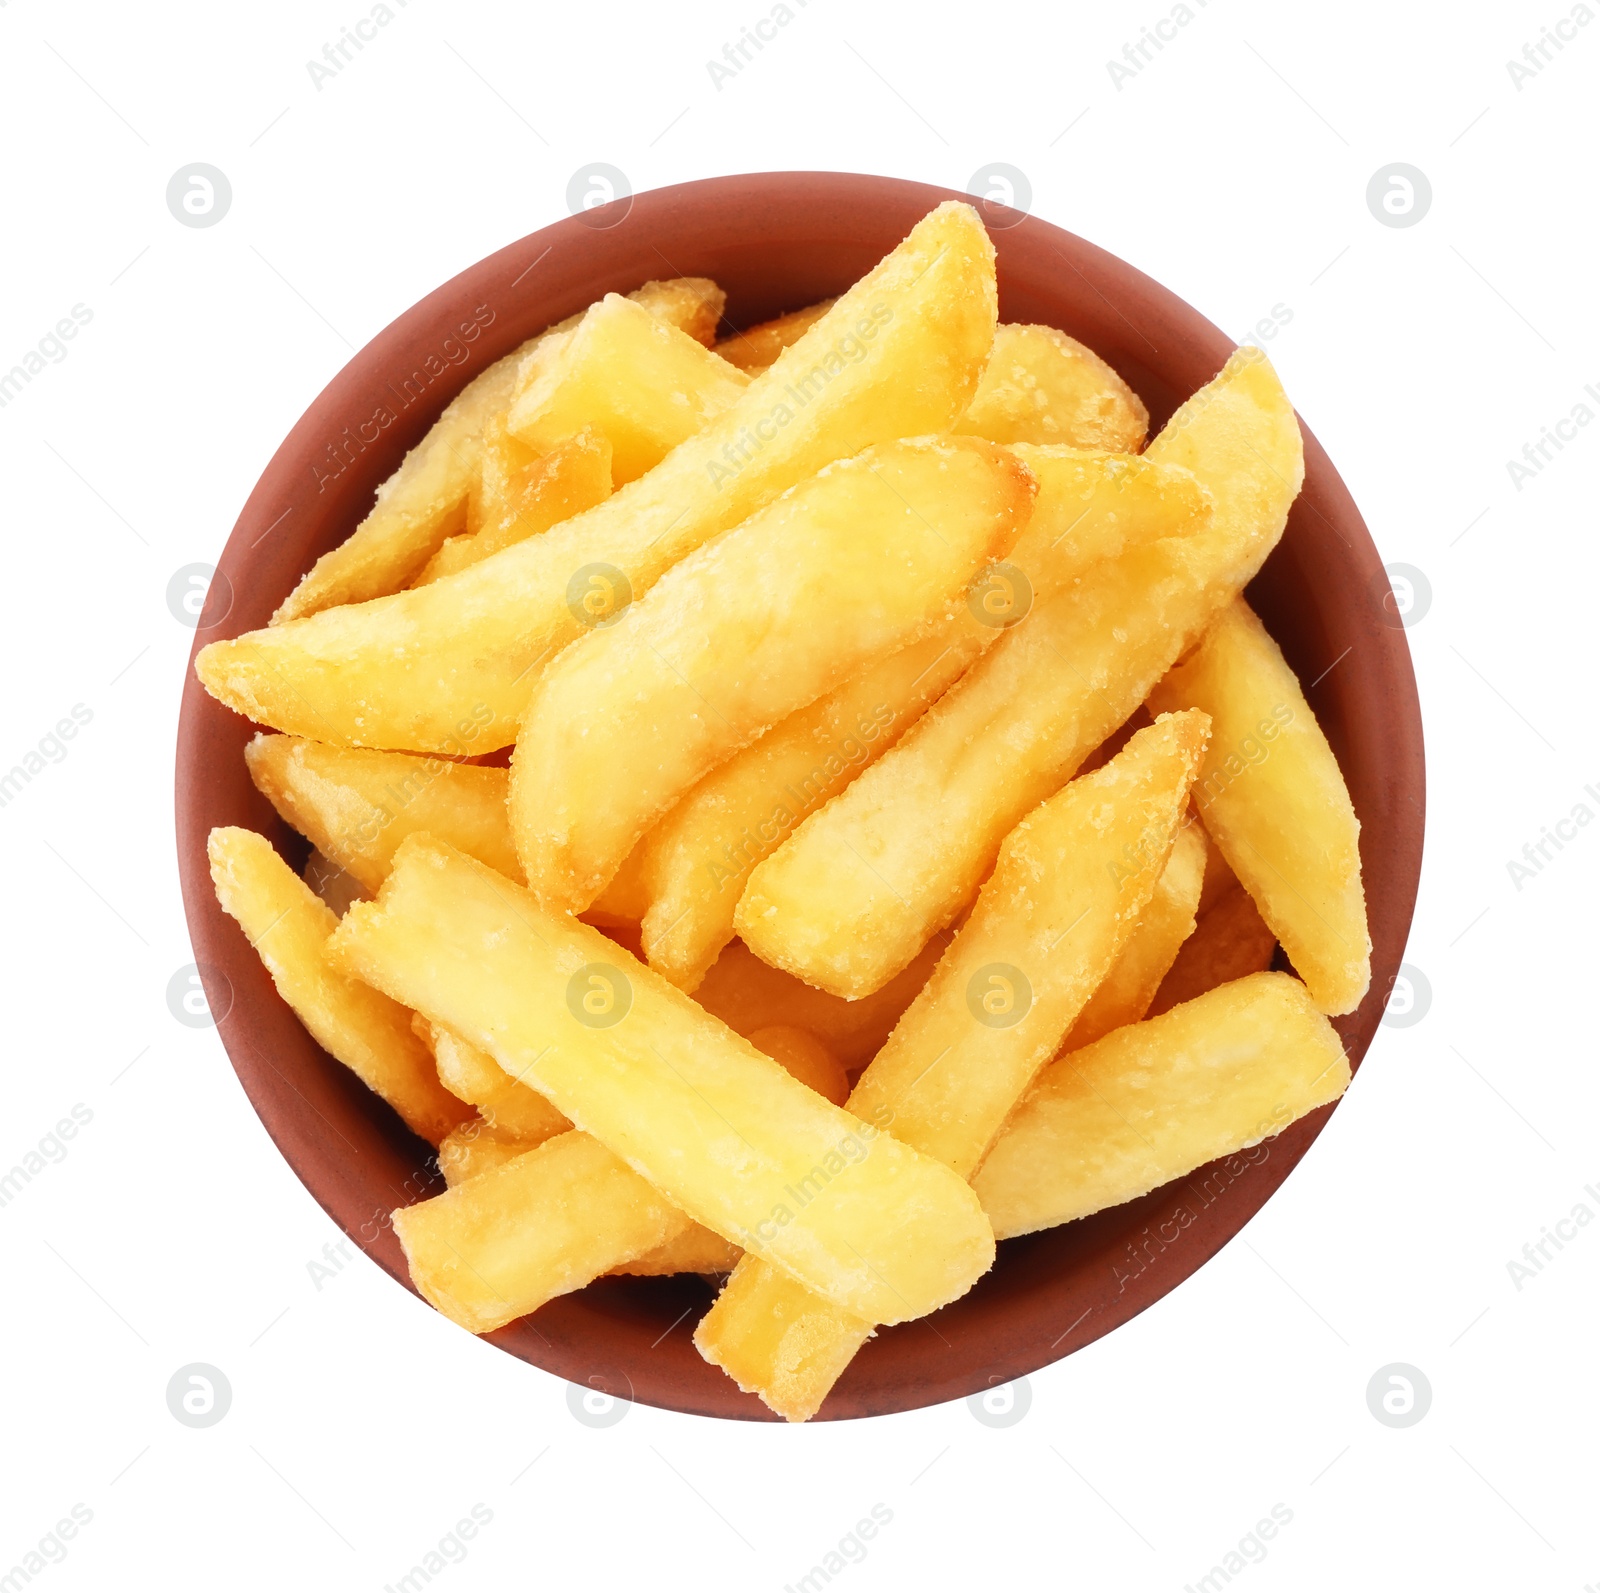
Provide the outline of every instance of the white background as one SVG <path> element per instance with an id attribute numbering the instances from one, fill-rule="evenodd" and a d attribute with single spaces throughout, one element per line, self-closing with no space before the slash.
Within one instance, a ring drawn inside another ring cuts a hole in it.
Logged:
<path id="1" fill-rule="evenodd" d="M 93 1120 L 0 1214 L 5 1414 L 0 1473 L 0 1576 L 78 1502 L 94 1513 L 46 1587 L 382 1589 L 479 1503 L 493 1514 L 444 1591 L 568 1584 L 777 1589 L 800 1578 L 876 1503 L 893 1514 L 845 1585 L 1183 1589 L 1281 1503 L 1293 1520 L 1239 1576 L 1252 1590 L 1387 1586 L 1572 1589 L 1600 1580 L 1594 1457 L 1600 1223 L 1586 1228 L 1518 1289 L 1506 1264 L 1580 1201 L 1600 1215 L 1600 1090 L 1591 1022 L 1600 831 L 1587 829 L 1519 891 L 1506 864 L 1600 782 L 1593 712 L 1596 426 L 1518 489 L 1506 463 L 1599 385 L 1592 160 L 1600 25 L 1590 24 L 1519 89 L 1505 64 L 1568 6 L 1365 4 L 1311 9 L 1215 0 L 1120 89 L 1105 64 L 1169 9 L 1158 2 L 883 10 L 815 0 L 720 89 L 706 67 L 763 5 L 538 7 L 416 0 L 320 90 L 305 63 L 366 12 L 359 4 L 86 6 L 0 0 L 3 370 L 79 303 L 93 311 L 84 331 L 0 415 L 6 570 L 2 765 L 21 759 L 78 702 L 91 724 L 0 815 L 8 947 L 0 1169 L 23 1157 L 78 1102 Z M 984 163 L 1008 161 L 1032 180 L 1034 210 L 1133 261 L 1242 339 L 1277 304 L 1293 312 L 1269 352 L 1362 506 L 1385 559 L 1424 571 L 1433 598 L 1409 629 L 1427 722 L 1431 803 L 1422 893 L 1408 957 L 1433 992 L 1421 1022 L 1383 1027 L 1355 1086 L 1304 1163 L 1249 1229 L 1192 1280 L 1115 1335 L 1032 1377 L 1028 1415 L 997 1431 L 961 1403 L 882 1420 L 785 1430 L 635 1409 L 605 1431 L 575 1421 L 561 1383 L 452 1328 L 358 1255 L 317 1290 L 307 1264 L 339 1236 L 268 1142 L 212 1033 L 175 1023 L 164 992 L 190 953 L 177 889 L 170 805 L 175 712 L 191 634 L 167 610 L 173 572 L 215 558 L 255 477 L 293 421 L 353 351 L 433 286 L 490 251 L 565 214 L 568 178 L 594 160 L 621 167 L 636 190 L 726 171 L 838 167 L 963 186 Z M 207 231 L 177 225 L 163 197 L 172 172 L 200 160 L 229 175 L 232 211 Z M 191 1431 L 167 1413 L 168 1377 L 196 1360 L 224 1370 L 234 1401 L 221 1424 Z M 1364 201 L 1370 175 L 1397 160 L 1428 174 L 1433 207 L 1415 227 L 1380 226 Z M 1391 1361 L 1422 1369 L 1434 1398 L 1420 1424 L 1394 1431 L 1368 1413 L 1367 1380 Z"/>

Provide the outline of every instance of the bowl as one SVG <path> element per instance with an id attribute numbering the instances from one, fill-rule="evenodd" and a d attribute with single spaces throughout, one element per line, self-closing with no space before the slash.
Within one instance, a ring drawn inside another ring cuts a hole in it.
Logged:
<path id="1" fill-rule="evenodd" d="M 730 330 L 841 292 L 887 253 L 939 201 L 967 196 L 920 183 L 837 173 L 761 173 L 691 182 L 624 199 L 543 228 L 464 271 L 401 316 L 354 356 L 308 409 L 268 463 L 225 546 L 197 627 L 195 647 L 261 626 L 307 568 L 361 521 L 377 488 L 460 388 L 488 363 L 603 294 L 669 275 L 710 275 L 726 288 Z M 1324 1126 L 1332 1106 L 1301 1119 L 1241 1166 L 1222 1162 L 1128 1204 L 1067 1226 L 1002 1243 L 996 1265 L 969 1294 L 931 1317 L 881 1331 L 859 1354 L 821 1409 L 819 1419 L 873 1416 L 970 1396 L 1038 1369 L 1113 1330 L 1182 1282 L 1243 1227 L 1291 1171 Z M 326 1213 L 402 1286 L 411 1287 L 388 1212 L 443 1188 L 428 1147 L 350 1073 L 323 1053 L 283 1002 L 238 927 L 218 908 L 207 873 L 206 834 L 217 824 L 261 830 L 299 867 L 307 848 L 251 785 L 241 752 L 254 727 L 207 696 L 189 670 L 182 698 L 175 765 L 178 863 L 197 966 L 230 1061 L 269 1135 Z M 1248 595 L 1300 677 L 1344 771 L 1358 817 L 1373 944 L 1372 988 L 1357 1012 L 1334 1021 L 1354 1066 L 1368 1049 L 1400 965 L 1418 886 L 1424 819 L 1424 747 L 1410 653 L 1382 563 L 1351 496 L 1324 452 L 1307 432 L 1305 484 L 1278 545 Z M 997 249 L 1001 320 L 1052 324 L 1094 348 L 1149 405 L 1153 432 L 1225 363 L 1233 342 L 1181 300 L 1118 259 L 1052 224 L 981 201 Z M 697 1277 L 602 1280 L 488 1336 L 501 1348 L 572 1383 L 678 1412 L 772 1420 L 765 1407 L 700 1358 L 689 1338 L 711 1288 Z M 428 374 L 425 392 L 387 428 L 366 427 L 389 383 Z M 471 318 L 483 329 L 470 344 L 451 335 Z"/>

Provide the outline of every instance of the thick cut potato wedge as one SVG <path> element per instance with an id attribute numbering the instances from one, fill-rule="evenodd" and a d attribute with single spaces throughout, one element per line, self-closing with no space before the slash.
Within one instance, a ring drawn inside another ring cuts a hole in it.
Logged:
<path id="1" fill-rule="evenodd" d="M 576 328 L 546 339 L 525 361 L 505 424 L 510 433 L 535 452 L 548 452 L 584 427 L 592 427 L 612 445 L 612 477 L 619 487 L 643 475 L 675 447 L 739 400 L 750 379 L 692 338 L 619 295 L 609 294 L 588 310 Z"/>
<path id="2" fill-rule="evenodd" d="M 1239 350 L 1216 379 L 1181 408 L 1143 457 L 1189 468 L 1212 495 L 1212 522 L 1192 535 L 1162 538 L 1095 566 L 1075 583 L 1041 602 L 890 750 L 837 798 L 806 820 L 753 873 L 735 915 L 738 932 L 757 954 L 807 981 L 846 997 L 863 995 L 886 981 L 970 900 L 1009 828 L 1055 789 L 1134 711 L 1173 663 L 1252 577 L 1280 535 L 1304 471 L 1299 426 L 1270 364 L 1255 349 Z"/>
<path id="3" fill-rule="evenodd" d="M 480 486 L 484 427 L 508 408 L 522 364 L 544 338 L 577 325 L 581 315 L 548 329 L 492 365 L 467 385 L 379 491 L 374 509 L 345 542 L 319 560 L 272 617 L 276 625 L 339 605 L 357 603 L 402 589 L 450 534 L 468 530 L 468 504 Z M 629 296 L 661 320 L 709 343 L 726 298 L 714 282 L 701 278 L 648 283 Z M 446 368 L 437 356 L 428 356 L 432 363 L 412 384 L 423 390 Z M 394 423 L 394 412 L 381 408 L 372 423 L 380 427 Z M 487 320 L 462 327 L 465 339 L 475 338 Z M 412 387 L 403 379 L 395 390 L 409 403 Z"/>
<path id="4" fill-rule="evenodd" d="M 541 1094 L 507 1073 L 492 1057 L 445 1029 L 418 1018 L 429 1030 L 423 1037 L 433 1052 L 440 1080 L 452 1094 L 474 1106 L 493 1129 L 523 1142 L 530 1149 L 555 1135 L 570 1130 L 573 1125 Z"/>
<path id="5" fill-rule="evenodd" d="M 1276 937 L 1263 920 L 1249 893 L 1235 881 L 1199 916 L 1194 933 L 1184 942 L 1148 1009 L 1148 1015 L 1156 1016 L 1219 986 L 1269 969 L 1276 949 Z"/>
<path id="6" fill-rule="evenodd" d="M 641 922 L 644 952 L 651 965 L 681 988 L 692 992 L 734 934 L 734 911 L 751 868 L 772 852 L 802 819 L 836 795 L 889 747 L 1002 633 L 964 610 L 942 624 L 933 635 L 883 659 L 820 699 L 776 724 L 758 740 L 704 777 L 643 837 L 597 903 L 612 915 Z"/>
<path id="7" fill-rule="evenodd" d="M 891 1124 L 897 1137 L 969 1179 L 1019 1098 L 1052 1055 L 1133 934 L 1167 864 L 1203 754 L 1209 729 L 1203 713 L 1168 716 L 1138 734 L 1111 764 L 1069 786 L 1035 811 L 1009 836 L 968 920 L 849 1098 L 851 1110 Z M 747 1278 L 763 1264 L 749 1256 L 695 1334 L 701 1353 L 791 1421 L 812 1416 L 864 1335 L 859 1315 L 838 1311 L 831 1331 L 824 1311 L 794 1286 L 753 1284 Z"/>
<path id="8" fill-rule="evenodd" d="M 993 1261 L 993 1241 L 968 1186 L 942 1166 L 821 1098 L 607 938 L 447 846 L 420 834 L 401 845 L 377 902 L 354 905 L 329 945 L 337 965 L 455 1032 L 544 1095 L 693 1219 L 771 1260 L 841 1306 L 877 1320 L 906 1320 L 963 1294 Z"/>
<path id="9" fill-rule="evenodd" d="M 494 1127 L 483 1118 L 477 1116 L 448 1133 L 438 1146 L 437 1161 L 448 1187 L 453 1188 L 482 1172 L 501 1165 L 535 1148 L 538 1142 L 527 1142 Z"/>
<path id="10" fill-rule="evenodd" d="M 1009 451 L 975 439 L 929 439 L 880 445 L 829 466 L 672 570 L 614 625 L 594 629 L 549 666 L 533 693 L 512 760 L 510 819 L 529 887 L 552 903 L 579 912 L 592 902 L 647 828 L 705 774 L 778 722 L 876 661 L 922 638 L 958 611 L 975 576 L 1010 550 L 1032 509 L 1034 477 Z"/>
<path id="11" fill-rule="evenodd" d="M 1282 652 L 1242 598 L 1230 605 L 1195 651 L 1172 670 L 1151 695 L 1151 708 L 1201 707 L 1215 718 L 1215 740 L 1196 789 L 1196 802 L 1208 830 L 1322 1010 L 1337 1015 L 1355 1010 L 1370 985 L 1370 942 L 1361 872 L 1358 820 L 1336 758 Z"/>
<path id="12" fill-rule="evenodd" d="M 1064 444 L 1133 454 L 1144 444 L 1149 418 L 1144 404 L 1119 375 L 1094 352 L 1053 327 L 1007 324 L 998 327 L 991 356 L 969 411 L 954 429 L 959 433 L 981 436 L 998 443 Z"/>
<path id="13" fill-rule="evenodd" d="M 1298 980 L 1281 973 L 1260 973 L 1223 986 L 1160 1016 L 1116 1031 L 1051 1063 L 1009 1124 L 973 1181 L 999 1235 L 1009 1237 L 1068 1222 L 1143 1195 L 1210 1162 L 1273 1137 L 1302 1115 L 1341 1096 L 1351 1071 L 1338 1037 Z"/>
<path id="14" fill-rule="evenodd" d="M 294 736 L 260 734 L 247 744 L 245 757 L 253 781 L 288 824 L 310 839 L 322 855 L 352 876 L 368 893 L 376 891 L 386 876 L 396 847 L 409 833 L 429 832 L 519 882 L 523 876 L 512 843 L 506 808 L 508 771 L 407 754 L 333 747 Z"/>
<path id="15" fill-rule="evenodd" d="M 537 534 L 604 501 L 613 491 L 610 443 L 588 428 L 564 440 L 548 453 L 538 456 L 504 431 L 502 422 L 490 427 L 485 447 L 485 487 L 482 525 L 474 533 L 448 537 L 411 584 L 419 587 L 465 568 L 508 546 Z"/>
<path id="16" fill-rule="evenodd" d="M 479 715 L 492 746 L 513 742 L 540 666 L 585 629 L 641 595 L 681 558 L 830 463 L 881 441 L 946 430 L 968 405 L 995 334 L 994 249 L 970 205 L 942 204 L 746 390 L 744 397 L 647 473 L 589 511 L 431 584 L 204 647 L 194 667 L 207 692 L 262 725 L 345 745 L 438 753 Z"/>
<path id="17" fill-rule="evenodd" d="M 556 1295 L 580 1288 L 615 1265 L 654 1250 L 683 1232 L 687 1219 L 630 1168 L 590 1136 L 575 1131 L 556 1136 L 523 1155 L 483 1171 L 438 1196 L 394 1211 L 392 1220 L 417 1290 L 446 1317 L 475 1333 L 486 1333 L 538 1308 Z"/>
<path id="18" fill-rule="evenodd" d="M 398 1112 L 411 1130 L 435 1145 L 473 1113 L 440 1083 L 431 1055 L 411 1030 L 410 1012 L 383 994 L 329 965 L 323 952 L 338 920 L 282 859 L 263 836 L 241 828 L 220 827 L 212 830 L 208 844 L 211 874 L 219 903 L 239 924 L 264 963 L 278 991 L 321 1047 L 351 1070 Z"/>
<path id="19" fill-rule="evenodd" d="M 934 938 L 898 976 L 869 996 L 852 1003 L 808 985 L 760 960 L 737 938 L 726 946 L 694 993 L 696 1002 L 746 1038 L 773 1023 L 799 1027 L 816 1035 L 848 1071 L 860 1068 L 878 1052 L 904 1011 L 927 980 L 950 938 L 943 934 Z"/>
<path id="20" fill-rule="evenodd" d="M 715 345 L 715 353 L 752 377 L 769 368 L 784 350 L 790 347 L 838 301 L 830 298 L 759 324 L 726 338 Z"/>
<path id="21" fill-rule="evenodd" d="M 1073 1050 L 1090 1043 L 1114 1029 L 1143 1019 L 1187 938 L 1194 932 L 1207 855 L 1206 841 L 1200 825 L 1191 821 L 1181 830 L 1151 898 L 1117 960 L 1085 1006 L 1063 1044 L 1062 1050 Z"/>

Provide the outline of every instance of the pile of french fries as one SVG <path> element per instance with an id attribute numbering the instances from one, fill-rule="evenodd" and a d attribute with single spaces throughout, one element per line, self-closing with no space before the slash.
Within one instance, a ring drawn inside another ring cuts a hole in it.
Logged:
<path id="1" fill-rule="evenodd" d="M 449 1318 L 481 1334 L 610 1273 L 726 1276 L 694 1339 L 704 1356 L 791 1421 L 811 1417 L 874 1328 L 920 1317 L 963 1295 L 992 1265 L 996 1243 L 1125 1202 L 1268 1136 L 1344 1091 L 1350 1067 L 1327 1015 L 1351 1012 L 1368 988 L 1370 953 L 1355 814 L 1334 755 L 1284 657 L 1240 595 L 1279 538 L 1304 474 L 1298 422 L 1266 357 L 1244 348 L 1148 444 L 1146 407 L 1109 365 L 1056 329 L 998 323 L 994 249 L 973 209 L 947 203 L 843 296 L 716 342 L 725 296 L 707 279 L 652 282 L 549 329 L 475 378 L 389 480 L 365 521 L 308 573 L 264 629 L 205 647 L 195 667 L 211 694 L 264 728 L 246 752 L 254 783 L 314 848 L 305 883 L 260 834 L 220 827 L 209 838 L 215 889 L 312 1035 L 434 1146 L 448 1190 L 392 1214 L 417 1289 Z"/>

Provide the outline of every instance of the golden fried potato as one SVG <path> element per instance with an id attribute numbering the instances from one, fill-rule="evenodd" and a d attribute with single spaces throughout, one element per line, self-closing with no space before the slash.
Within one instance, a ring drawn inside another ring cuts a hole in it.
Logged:
<path id="1" fill-rule="evenodd" d="M 881 441 L 943 431 L 966 409 L 992 342 L 996 301 L 993 248 L 972 207 L 949 202 L 939 207 L 746 390 L 744 397 L 650 472 L 591 510 L 425 587 L 295 620 L 203 648 L 195 663 L 199 680 L 219 700 L 263 725 L 332 742 L 413 751 L 447 751 L 466 725 L 479 724 L 487 745 L 510 744 L 542 664 L 591 625 L 645 592 L 667 569 L 722 530 L 737 524 L 824 465 Z M 614 607 L 594 607 L 601 593 L 611 593 Z"/>
<path id="2" fill-rule="evenodd" d="M 441 1026 L 422 1020 L 428 1031 L 423 1037 L 432 1050 L 441 1082 L 454 1096 L 476 1107 L 490 1127 L 523 1143 L 528 1150 L 574 1125 L 543 1096 L 505 1071 L 493 1058 Z"/>
<path id="3" fill-rule="evenodd" d="M 1197 822 L 1188 822 L 1180 832 L 1150 900 L 1115 963 L 1095 991 L 1063 1043 L 1062 1050 L 1075 1050 L 1122 1026 L 1143 1019 L 1185 941 L 1194 931 L 1207 854 L 1203 830 Z"/>
<path id="4" fill-rule="evenodd" d="M 704 776 L 639 842 L 595 905 L 624 922 L 637 907 L 647 961 L 679 987 L 692 992 L 734 933 L 734 912 L 751 868 L 774 850 L 799 822 L 842 790 L 893 743 L 1002 632 L 962 610 L 928 637 L 874 664 L 817 701 L 781 720 L 751 745 Z"/>
<path id="5" fill-rule="evenodd" d="M 1370 942 L 1361 872 L 1358 819 L 1334 754 L 1282 652 L 1242 598 L 1229 606 L 1199 646 L 1167 675 L 1151 695 L 1152 708 L 1199 707 L 1215 716 L 1216 736 L 1195 794 L 1205 825 L 1322 1010 L 1337 1015 L 1357 1008 L 1370 983 Z"/>
<path id="6" fill-rule="evenodd" d="M 685 1272 L 725 1275 L 743 1253 L 734 1245 L 680 1216 L 682 1226 L 672 1239 L 643 1253 L 622 1260 L 607 1270 L 614 1275 L 656 1276 Z M 636 1224 L 640 1213 L 653 1210 L 654 1193 L 642 1179 L 633 1189 L 607 1163 L 598 1163 L 606 1169 L 591 1216 L 596 1230 L 581 1247 L 597 1267 L 611 1254 L 622 1254 L 638 1242 Z M 517 1139 L 480 1118 L 454 1129 L 438 1147 L 438 1162 L 450 1190 L 472 1178 L 526 1154 L 540 1143 Z M 573 1174 L 568 1191 L 582 1200 L 589 1192 L 583 1175 L 595 1162 L 569 1164 L 566 1169 Z M 571 1289 L 593 1280 L 582 1275 L 582 1263 L 569 1251 L 570 1267 L 564 1278 Z M 607 1237 L 603 1225 L 620 1209 L 621 1220 Z M 568 1154 L 579 1154 L 575 1144 Z"/>
<path id="7" fill-rule="evenodd" d="M 688 1220 L 617 1157 L 588 1135 L 573 1130 L 454 1186 L 444 1194 L 393 1211 L 392 1223 L 406 1256 L 412 1283 L 447 1318 L 475 1333 L 490 1332 L 631 1259 L 654 1250 L 683 1232 Z"/>
<path id="8" fill-rule="evenodd" d="M 1297 980 L 1283 973 L 1260 973 L 1217 988 L 1158 1017 L 1116 1030 L 1091 1046 L 1063 1055 L 1046 1070 L 980 1169 L 973 1183 L 1002 1238 L 1061 1224 L 1134 1199 L 1208 1163 L 1272 1138 L 1302 1115 L 1339 1097 L 1349 1082 L 1350 1070 L 1339 1037 Z"/>
<path id="9" fill-rule="evenodd" d="M 438 1164 L 449 1188 L 454 1188 L 480 1173 L 499 1166 L 535 1148 L 538 1142 L 527 1142 L 496 1128 L 479 1115 L 449 1132 L 439 1144 L 437 1154 Z"/>
<path id="10" fill-rule="evenodd" d="M 544 339 L 578 324 L 578 315 L 521 345 L 472 380 L 378 491 L 376 507 L 345 542 L 319 560 L 272 617 L 276 625 L 338 605 L 357 603 L 401 590 L 450 534 L 467 531 L 467 505 L 480 483 L 484 426 L 508 409 L 522 364 Z M 629 296 L 661 320 L 707 342 L 721 314 L 725 294 L 707 278 L 648 283 Z M 479 334 L 488 320 L 462 324 L 463 339 L 470 341 Z M 429 370 L 416 384 L 425 390 L 442 371 Z M 393 413 L 384 409 L 376 419 L 380 427 L 393 423 Z M 402 379 L 398 390 L 408 394 L 412 388 Z"/>
<path id="11" fill-rule="evenodd" d="M 294 736 L 259 734 L 246 746 L 245 757 L 253 781 L 287 823 L 311 840 L 319 852 L 373 893 L 386 877 L 395 849 L 408 834 L 428 831 L 520 883 L 522 876 L 512 843 L 506 805 L 509 777 L 507 770 L 405 754 L 336 747 Z"/>
<path id="12" fill-rule="evenodd" d="M 784 350 L 790 347 L 838 301 L 833 297 L 788 313 L 733 334 L 715 345 L 715 352 L 731 364 L 750 375 L 756 375 L 770 367 Z"/>
<path id="13" fill-rule="evenodd" d="M 440 1084 L 432 1058 L 412 1032 L 409 1012 L 385 995 L 329 965 L 323 953 L 338 920 L 282 859 L 263 836 L 241 828 L 220 827 L 211 831 L 208 846 L 211 874 L 219 903 L 239 924 L 264 963 L 278 991 L 319 1045 L 389 1103 L 416 1134 L 435 1144 L 473 1113 Z"/>
<path id="14" fill-rule="evenodd" d="M 1198 919 L 1195 931 L 1185 940 L 1148 1009 L 1148 1015 L 1156 1016 L 1219 986 L 1269 969 L 1278 942 L 1247 892 L 1235 880 Z"/>
<path id="15" fill-rule="evenodd" d="M 733 934 L 735 910 L 750 870 L 777 848 L 798 823 L 841 791 L 892 744 L 1038 598 L 1064 585 L 1092 563 L 1121 551 L 1155 529 L 1200 525 L 1209 510 L 1191 473 L 1130 457 L 1059 448 L 1016 448 L 1040 484 L 1034 512 L 1006 561 L 969 592 L 967 606 L 935 637 L 891 657 L 774 727 L 762 738 L 702 779 L 636 846 L 616 883 L 597 902 L 608 921 L 643 921 L 644 945 L 651 965 L 689 991 Z"/>
<path id="16" fill-rule="evenodd" d="M 1210 523 L 1210 495 L 1189 470 L 1143 457 L 1065 447 L 1016 444 L 1010 450 L 1027 465 L 1039 484 L 1033 517 L 1006 561 L 1022 570 L 1034 603 L 1070 586 L 1095 565 L 1162 538 L 1194 536 Z M 1025 619 L 1029 604 L 1025 601 L 1008 619 Z"/>
<path id="17" fill-rule="evenodd" d="M 484 486 L 479 528 L 472 533 L 448 537 L 410 585 L 421 586 L 464 569 L 498 551 L 537 534 L 604 501 L 613 491 L 610 442 L 587 428 L 557 444 L 549 453 L 538 455 L 504 431 L 503 422 L 491 423 L 485 442 Z"/>
<path id="18" fill-rule="evenodd" d="M 926 982 L 949 940 L 947 935 L 936 936 L 900 974 L 867 998 L 850 1002 L 813 987 L 760 960 L 737 938 L 726 946 L 694 993 L 696 1003 L 745 1037 L 773 1023 L 799 1027 L 817 1035 L 848 1071 L 859 1068 L 877 1053 L 910 1002 Z"/>
<path id="19" fill-rule="evenodd" d="M 969 1179 L 1012 1110 L 1128 943 L 1168 861 L 1205 748 L 1209 725 L 1203 712 L 1160 718 L 1106 767 L 1072 784 L 1035 810 L 1008 838 L 967 922 L 850 1096 L 850 1110 L 891 1126 L 896 1137 Z M 858 1312 L 823 1310 L 793 1279 L 763 1285 L 749 1279 L 764 1263 L 747 1255 L 694 1336 L 701 1354 L 790 1421 L 808 1420 L 869 1330 Z"/>
<path id="20" fill-rule="evenodd" d="M 1131 454 L 1143 446 L 1149 420 L 1147 408 L 1124 380 L 1092 350 L 1052 327 L 1004 323 L 997 330 L 993 350 L 971 406 L 954 430 L 1006 444 L 1064 444 Z"/>
<path id="21" fill-rule="evenodd" d="M 886 1322 L 923 1314 L 964 1293 L 993 1260 L 992 1240 L 969 1187 L 947 1169 L 821 1098 L 605 937 L 449 847 L 420 834 L 403 842 L 377 901 L 354 905 L 329 945 L 335 964 L 457 1033 L 544 1095 L 693 1219 L 789 1271 L 840 1305 Z"/>
<path id="22" fill-rule="evenodd" d="M 1040 603 L 892 748 L 834 801 L 805 820 L 774 853 L 754 869 L 735 915 L 738 932 L 758 955 L 837 995 L 860 996 L 885 982 L 970 900 L 1008 829 L 1049 794 L 1119 725 L 1259 567 L 1281 533 L 1303 472 L 1299 426 L 1269 362 L 1253 348 L 1237 351 L 1217 378 L 1180 409 L 1143 457 L 1191 469 L 1213 499 L 1208 528 L 1135 547 Z"/>
<path id="23" fill-rule="evenodd" d="M 612 478 L 619 487 L 640 477 L 680 443 L 737 402 L 749 385 L 749 378 L 693 339 L 620 296 L 611 293 L 589 309 L 575 329 L 546 339 L 524 363 L 505 423 L 509 432 L 536 453 L 546 453 L 583 428 L 592 427 L 612 445 Z"/>
<path id="24" fill-rule="evenodd" d="M 880 445 L 828 467 L 673 569 L 614 626 L 597 627 L 551 664 L 534 690 L 513 754 L 509 808 L 514 838 L 530 888 L 554 904 L 580 912 L 592 902 L 649 825 L 713 768 L 778 722 L 875 662 L 921 638 L 962 608 L 973 577 L 1009 550 L 1032 510 L 1034 479 L 1009 451 L 977 440 L 926 439 Z"/>

